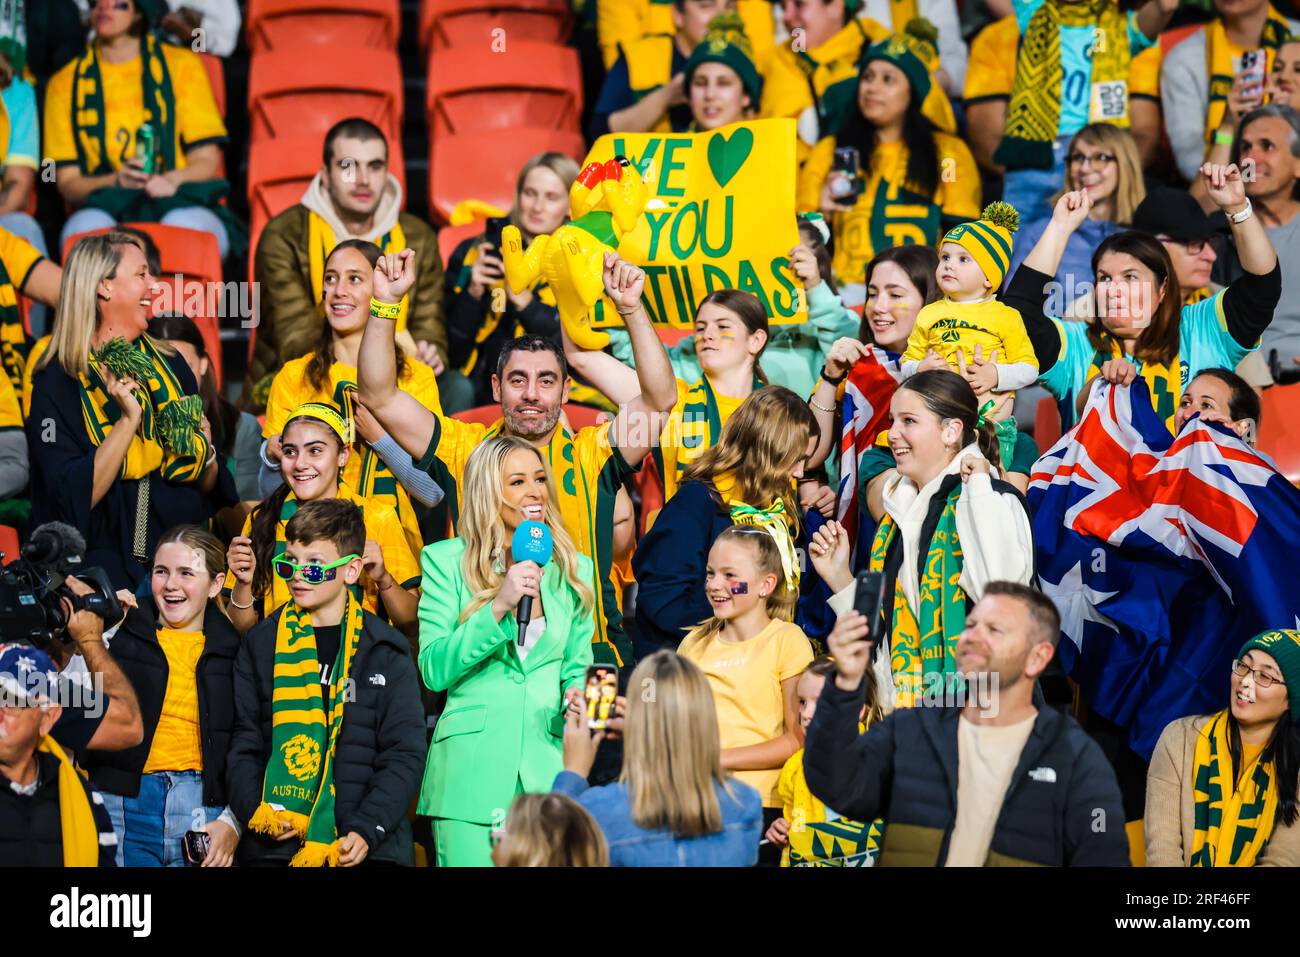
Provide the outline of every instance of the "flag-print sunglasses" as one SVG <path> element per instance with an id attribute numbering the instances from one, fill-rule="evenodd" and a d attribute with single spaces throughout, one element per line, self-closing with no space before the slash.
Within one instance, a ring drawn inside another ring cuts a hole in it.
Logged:
<path id="1" fill-rule="evenodd" d="M 308 563 L 299 565 L 285 558 L 279 558 L 273 561 L 273 570 L 277 577 L 287 582 L 292 581 L 300 571 L 302 580 L 309 584 L 318 584 L 335 579 L 338 568 L 359 557 L 355 552 L 328 564 Z"/>

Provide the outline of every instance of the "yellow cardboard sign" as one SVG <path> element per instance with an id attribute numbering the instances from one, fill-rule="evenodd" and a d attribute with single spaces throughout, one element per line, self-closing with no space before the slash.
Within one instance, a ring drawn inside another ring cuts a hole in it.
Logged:
<path id="1" fill-rule="evenodd" d="M 734 287 L 754 294 L 763 304 L 771 325 L 801 323 L 807 320 L 807 301 L 802 285 L 790 268 L 789 251 L 800 242 L 796 219 L 795 122 L 791 119 L 767 119 L 733 124 L 711 132 L 691 134 L 656 133 L 604 135 L 596 141 L 583 163 L 606 162 L 619 154 L 627 157 L 650 185 L 651 205 L 633 230 L 620 239 L 618 254 L 647 272 L 643 301 L 654 325 L 692 329 L 697 305 L 713 291 Z M 623 325 L 617 314 L 602 297 L 593 311 L 592 326 L 599 328 Z"/>

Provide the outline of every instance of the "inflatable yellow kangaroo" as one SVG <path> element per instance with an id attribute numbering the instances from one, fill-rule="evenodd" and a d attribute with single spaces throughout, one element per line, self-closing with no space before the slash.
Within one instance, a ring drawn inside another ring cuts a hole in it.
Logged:
<path id="1" fill-rule="evenodd" d="M 600 350 L 609 342 L 609 336 L 592 328 L 589 313 L 604 292 L 603 275 L 605 253 L 616 251 L 621 236 L 633 230 L 647 203 L 649 189 L 629 160 L 622 155 L 604 163 L 590 163 L 576 178 L 570 190 L 570 221 L 548 235 L 538 235 L 525 251 L 519 229 L 512 224 L 503 228 L 501 249 L 506 281 L 517 295 L 541 277 L 554 293 L 562 326 L 579 349 Z"/>

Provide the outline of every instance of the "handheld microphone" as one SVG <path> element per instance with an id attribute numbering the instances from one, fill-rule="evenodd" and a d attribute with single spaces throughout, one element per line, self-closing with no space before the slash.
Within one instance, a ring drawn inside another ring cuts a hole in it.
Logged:
<path id="1" fill-rule="evenodd" d="M 531 561 L 542 567 L 550 561 L 553 550 L 553 537 L 549 528 L 541 522 L 527 520 L 520 523 L 513 535 L 511 546 L 513 562 Z M 520 647 L 524 646 L 525 636 L 530 618 L 533 600 L 532 596 L 524 595 L 519 602 L 517 610 L 518 634 L 517 642 Z"/>

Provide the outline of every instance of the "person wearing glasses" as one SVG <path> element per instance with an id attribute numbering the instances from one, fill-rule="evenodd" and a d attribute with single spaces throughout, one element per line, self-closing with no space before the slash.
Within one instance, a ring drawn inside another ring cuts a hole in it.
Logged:
<path id="1" fill-rule="evenodd" d="M 1051 211 L 1057 199 L 1066 192 L 1086 189 L 1092 204 L 1088 216 L 1069 238 L 1054 277 L 1059 289 L 1057 295 L 1064 304 L 1073 304 L 1090 291 L 1092 280 L 1091 256 L 1102 241 L 1130 225 L 1136 210 L 1146 195 L 1138 146 L 1132 134 L 1127 130 L 1109 123 L 1099 122 L 1085 125 L 1071 139 L 1067 153 L 1063 187 L 1048 203 L 1035 209 L 1036 216 L 1016 233 L 1008 276 L 1012 274 L 1038 242 L 1051 220 Z"/>
<path id="2" fill-rule="evenodd" d="M 1300 828 L 1296 827 L 1300 741 L 1296 720 L 1300 713 L 1300 630 L 1271 630 L 1256 636 L 1244 644 L 1231 666 L 1229 705 L 1215 714 L 1183 717 L 1168 725 L 1157 742 L 1148 771 L 1145 819 L 1146 864 L 1152 866 L 1222 867 L 1293 866 L 1300 864 Z"/>
<path id="3" fill-rule="evenodd" d="M 405 636 L 363 608 L 355 595 L 371 530 L 361 507 L 340 497 L 302 503 L 286 524 L 284 554 L 274 561 L 276 577 L 286 579 L 292 598 L 251 631 L 240 645 L 234 671 L 235 726 L 226 768 L 229 805 L 244 831 L 236 859 L 240 865 L 351 866 L 366 863 L 414 865 L 413 837 L 406 812 L 418 792 L 425 751 L 425 724 L 417 673 Z"/>
<path id="4" fill-rule="evenodd" d="M 381 603 L 386 617 L 399 628 L 414 624 L 419 596 L 419 565 L 400 519 L 389 504 L 359 494 L 341 478 L 352 450 L 352 425 L 333 405 L 309 401 L 291 412 L 281 433 L 280 469 L 285 483 L 251 511 L 227 552 L 230 619 L 242 635 L 290 599 L 293 573 L 280 561 L 286 550 L 287 523 L 305 502 L 340 498 L 357 504 L 363 511 L 366 534 L 359 552 L 363 574 L 358 583 L 362 608 L 376 615 Z"/>

